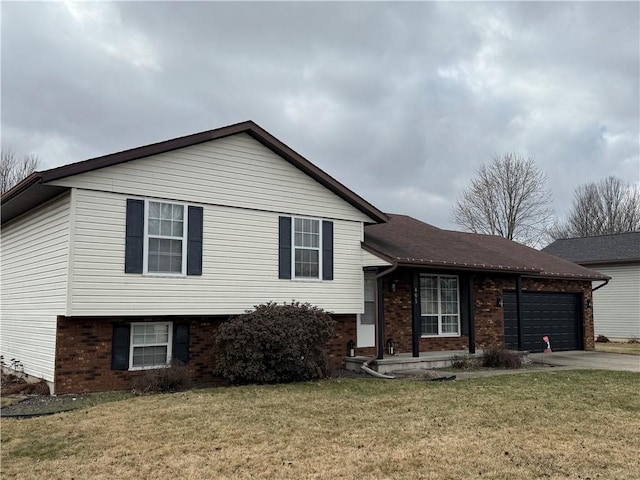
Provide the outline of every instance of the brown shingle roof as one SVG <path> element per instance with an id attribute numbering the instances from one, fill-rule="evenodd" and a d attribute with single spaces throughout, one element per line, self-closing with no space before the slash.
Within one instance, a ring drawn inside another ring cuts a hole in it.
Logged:
<path id="1" fill-rule="evenodd" d="M 501 237 L 443 230 L 405 215 L 388 214 L 388 223 L 366 226 L 363 247 L 367 250 L 399 265 L 414 266 L 425 266 L 490 272 L 493 271 L 526 274 L 531 276 L 595 280 L 604 280 L 608 277 L 560 258 L 525 246 Z"/>

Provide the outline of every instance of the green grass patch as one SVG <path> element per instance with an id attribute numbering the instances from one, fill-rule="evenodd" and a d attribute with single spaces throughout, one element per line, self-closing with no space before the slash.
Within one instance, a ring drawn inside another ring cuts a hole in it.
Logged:
<path id="1" fill-rule="evenodd" d="M 44 460 L 54 460 L 60 458 L 63 454 L 69 443 L 67 439 L 53 438 L 45 438 L 30 437 L 19 440 L 8 452 L 9 456 L 19 458 L 26 458 L 39 461 Z"/>
<path id="2" fill-rule="evenodd" d="M 17 403 L 21 400 L 17 398 L 7 397 L 0 397 L 0 408 L 2 407 L 6 407 Z"/>
<path id="3" fill-rule="evenodd" d="M 595 350 L 600 352 L 615 353 L 634 355 L 640 355 L 640 343 L 632 343 L 610 342 L 605 343 L 597 342 L 595 344 Z"/>

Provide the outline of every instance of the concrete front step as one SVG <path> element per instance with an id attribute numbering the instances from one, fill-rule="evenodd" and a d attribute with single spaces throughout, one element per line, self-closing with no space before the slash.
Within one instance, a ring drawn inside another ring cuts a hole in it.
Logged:
<path id="1" fill-rule="evenodd" d="M 428 370 L 438 368 L 446 368 L 451 366 L 453 361 L 457 359 L 464 358 L 474 359 L 482 356 L 482 350 L 476 350 L 476 353 L 470 354 L 465 350 L 453 351 L 421 352 L 419 357 L 414 357 L 409 354 L 387 355 L 382 359 L 371 362 L 368 366 L 378 372 L 384 374 L 412 370 Z M 353 371 L 361 371 L 361 367 L 367 360 L 371 360 L 371 357 L 356 356 L 358 357 L 346 357 L 346 369 Z M 520 354 L 525 361 L 529 352 L 514 352 Z"/>

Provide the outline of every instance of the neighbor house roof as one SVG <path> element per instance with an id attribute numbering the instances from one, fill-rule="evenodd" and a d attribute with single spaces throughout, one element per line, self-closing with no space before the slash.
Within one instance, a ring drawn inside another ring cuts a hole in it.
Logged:
<path id="1" fill-rule="evenodd" d="M 618 234 L 588 237 L 561 239 L 555 241 L 542 250 L 546 252 L 583 265 L 596 264 L 619 263 L 640 262 L 640 232 L 630 232 Z"/>
<path id="2" fill-rule="evenodd" d="M 56 196 L 65 191 L 65 187 L 47 185 L 48 182 L 134 160 L 206 142 L 241 133 L 247 134 L 314 179 L 347 202 L 376 221 L 386 222 L 385 214 L 263 129 L 251 120 L 237 124 L 173 139 L 91 159 L 32 174 L 1 196 L 3 223 Z"/>
<path id="3" fill-rule="evenodd" d="M 497 236 L 486 235 L 443 230 L 405 215 L 388 214 L 388 222 L 384 224 L 365 226 L 364 249 L 400 266 L 436 267 L 449 269 L 513 273 L 532 276 L 592 280 L 604 280 L 610 277 L 580 266 L 574 263 Z"/>

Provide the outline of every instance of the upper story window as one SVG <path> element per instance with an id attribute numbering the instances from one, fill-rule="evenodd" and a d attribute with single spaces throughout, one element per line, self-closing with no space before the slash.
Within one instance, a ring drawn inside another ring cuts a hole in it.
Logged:
<path id="1" fill-rule="evenodd" d="M 446 275 L 420 275 L 421 321 L 421 336 L 460 336 L 459 284 L 458 277 Z"/>
<path id="2" fill-rule="evenodd" d="M 294 278 L 307 278 L 316 279 L 320 278 L 321 233 L 320 220 L 301 218 L 294 218 L 293 238 L 294 262 Z"/>
<path id="3" fill-rule="evenodd" d="M 179 203 L 146 199 L 134 199 L 128 198 L 126 203 L 125 251 L 124 253 L 125 273 L 130 274 L 172 275 L 202 276 L 203 229 L 204 207 Z"/>
<path id="4" fill-rule="evenodd" d="M 278 227 L 278 278 L 283 279 L 320 280 L 334 280 L 334 221 L 309 218 L 285 216 L 279 216 Z"/>
<path id="5" fill-rule="evenodd" d="M 185 206 L 181 204 L 147 201 L 146 230 L 146 264 L 145 273 L 185 274 L 186 266 L 186 231 Z"/>

